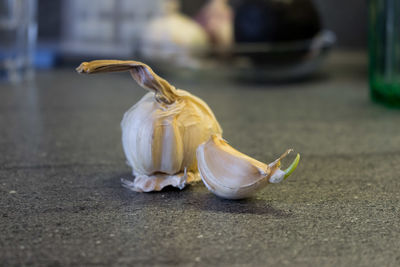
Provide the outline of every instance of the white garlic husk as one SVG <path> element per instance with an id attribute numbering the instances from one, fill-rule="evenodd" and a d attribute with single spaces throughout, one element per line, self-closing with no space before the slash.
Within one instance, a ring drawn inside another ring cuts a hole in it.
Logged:
<path id="1" fill-rule="evenodd" d="M 187 184 L 201 180 L 197 168 L 196 150 L 199 145 L 208 140 L 212 134 L 221 134 L 222 130 L 213 113 L 206 103 L 199 98 L 183 90 L 176 89 L 165 80 L 156 75 L 147 65 L 134 61 L 101 60 L 82 63 L 77 72 L 90 73 L 121 71 L 129 70 L 136 81 L 143 87 L 153 92 L 148 93 L 137 103 L 126 112 L 121 123 L 122 133 L 122 143 L 127 162 L 131 166 L 135 179 L 131 181 L 123 180 L 123 184 L 130 189 L 141 192 L 159 191 L 168 185 L 183 189 Z"/>
<path id="2" fill-rule="evenodd" d="M 198 147 L 197 152 L 198 168 L 203 182 L 209 190 L 221 198 L 232 199 L 241 199 L 250 197 L 270 183 L 278 183 L 289 176 L 296 168 L 301 155 L 297 154 L 296 158 L 288 169 L 284 171 L 280 170 L 280 160 L 287 156 L 293 150 L 288 150 L 279 158 L 270 164 L 266 164 L 252 158 L 234 149 L 224 140 L 218 135 L 213 135 L 209 140 Z"/>

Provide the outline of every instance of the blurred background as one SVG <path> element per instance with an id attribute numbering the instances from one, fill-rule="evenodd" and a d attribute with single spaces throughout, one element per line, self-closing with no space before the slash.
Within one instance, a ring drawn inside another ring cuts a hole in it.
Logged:
<path id="1" fill-rule="evenodd" d="M 69 11 L 76 6 L 83 10 L 88 7 L 101 9 L 102 4 L 108 11 L 111 16 L 120 12 L 114 7 L 124 2 L 131 3 L 131 7 L 132 21 L 139 20 L 144 15 L 145 19 L 150 19 L 149 15 L 154 7 L 154 3 L 161 2 L 157 0 L 140 1 L 132 0 L 125 1 L 119 0 L 111 0 L 107 1 L 95 0 L 70 1 L 66 0 L 38 0 L 39 41 L 43 41 L 58 42 L 67 36 L 68 28 L 73 27 L 73 21 L 74 17 L 67 17 Z M 348 48 L 355 49 L 366 48 L 367 44 L 367 0 L 360 0 L 348 1 L 345 6 L 340 1 L 330 0 L 313 0 L 312 2 L 316 7 L 320 15 L 321 20 L 324 27 L 335 32 L 337 36 L 337 46 L 341 48 Z M 195 16 L 199 10 L 209 1 L 205 0 L 181 0 L 181 11 L 189 16 Z M 135 25 L 133 22 L 130 26 L 132 33 L 144 25 Z M 145 10 L 146 14 L 141 14 L 140 9 Z M 93 2 L 100 3 L 95 5 Z"/>
<path id="2" fill-rule="evenodd" d="M 20 62 L 15 64 L 14 69 L 21 69 L 21 65 L 32 65 L 37 69 L 47 69 L 97 58 L 135 59 L 142 60 L 156 67 L 157 71 L 168 72 L 171 66 L 191 71 L 209 71 L 226 66 L 220 76 L 232 76 L 259 81 L 289 80 L 310 77 L 321 65 L 332 47 L 344 50 L 367 51 L 367 1 L 361 0 L 349 1 L 344 8 L 343 3 L 332 0 L 176 0 L 0 0 L 3 17 L 2 44 L 2 67 L 1 76 L 13 80 L 24 80 L 17 72 L 10 74 L 10 62 L 4 62 L 8 55 L 22 54 Z M 25 25 L 30 42 L 25 48 L 28 52 L 12 51 L 18 49 L 13 44 L 18 35 L 13 36 L 10 32 L 18 30 L 5 27 L 4 18 L 7 13 L 9 17 L 16 16 L 18 7 L 27 13 L 30 8 L 32 13 L 19 15 L 33 18 L 19 25 Z M 22 76 L 31 76 L 27 70 Z"/>

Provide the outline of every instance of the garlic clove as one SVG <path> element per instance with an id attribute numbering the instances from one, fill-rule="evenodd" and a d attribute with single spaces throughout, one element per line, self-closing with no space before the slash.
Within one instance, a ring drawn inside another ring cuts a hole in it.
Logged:
<path id="1" fill-rule="evenodd" d="M 210 191 L 220 197 L 230 199 L 240 199 L 249 197 L 266 186 L 269 183 L 277 183 L 288 177 L 294 170 L 297 166 L 300 158 L 298 155 L 293 163 L 287 170 L 283 171 L 279 169 L 280 165 L 280 160 L 287 156 L 293 150 L 288 150 L 280 157 L 272 163 L 268 165 L 254 159 L 234 149 L 218 135 L 213 135 L 209 140 L 198 147 L 197 152 L 198 168 L 202 181 Z"/>

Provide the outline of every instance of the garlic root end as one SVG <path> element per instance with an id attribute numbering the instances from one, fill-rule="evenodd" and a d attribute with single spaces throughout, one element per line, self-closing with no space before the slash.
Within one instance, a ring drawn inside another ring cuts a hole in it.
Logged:
<path id="1" fill-rule="evenodd" d="M 162 174 L 162 173 L 151 175 L 136 175 L 133 181 L 130 181 L 125 179 L 121 179 L 122 186 L 133 191 L 138 192 L 143 192 L 160 191 L 164 188 L 168 186 L 176 187 L 182 190 L 186 185 L 195 183 L 201 179 L 198 173 L 188 172 L 182 172 L 174 175 Z"/>

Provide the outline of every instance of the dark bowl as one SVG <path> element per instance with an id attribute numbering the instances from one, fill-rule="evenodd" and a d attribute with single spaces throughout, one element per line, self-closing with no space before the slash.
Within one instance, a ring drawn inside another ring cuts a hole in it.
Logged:
<path id="1" fill-rule="evenodd" d="M 238 76 L 253 78 L 262 78 L 268 80 L 277 80 L 301 78 L 311 74 L 318 68 L 327 54 L 334 44 L 336 40 L 335 34 L 329 30 L 324 30 L 311 39 L 286 42 L 264 43 L 244 43 L 235 45 L 231 52 L 233 64 Z"/>

